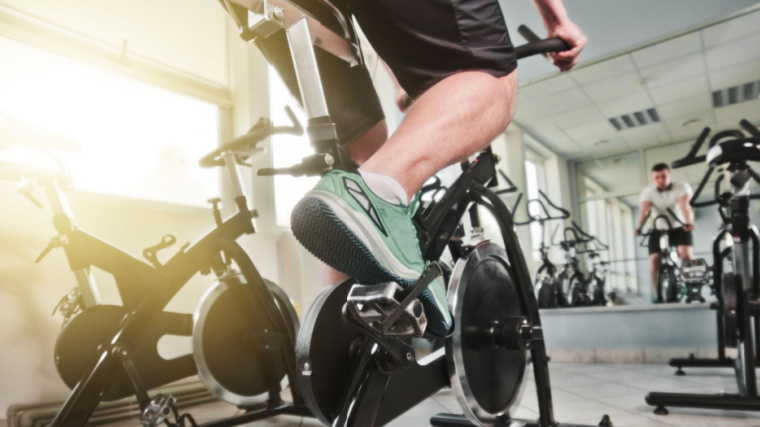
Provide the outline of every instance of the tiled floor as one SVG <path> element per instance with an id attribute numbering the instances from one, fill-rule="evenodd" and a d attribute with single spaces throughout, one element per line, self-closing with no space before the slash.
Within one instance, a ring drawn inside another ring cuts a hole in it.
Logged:
<path id="1" fill-rule="evenodd" d="M 648 391 L 666 391 L 690 393 L 737 393 L 735 379 L 731 369 L 689 369 L 686 376 L 674 376 L 674 368 L 665 365 L 585 364 L 550 363 L 555 416 L 558 422 L 597 426 L 603 415 L 608 414 L 616 427 L 684 426 L 693 427 L 711 426 L 720 427 L 760 427 L 760 412 L 751 412 L 670 408 L 670 415 L 659 416 L 652 413 L 653 408 L 645 404 L 644 397 Z M 441 412 L 462 413 L 453 394 L 449 389 L 437 393 L 388 425 L 395 427 L 424 426 L 429 425 L 430 417 Z M 521 403 L 515 414 L 519 418 L 534 420 L 538 417 L 538 408 L 534 385 L 532 379 L 528 384 Z M 282 416 L 250 424 L 247 426 L 284 426 L 295 427 L 320 425 L 315 419 Z M 232 408 L 213 404 L 198 411 L 191 411 L 200 421 L 231 414 Z"/>

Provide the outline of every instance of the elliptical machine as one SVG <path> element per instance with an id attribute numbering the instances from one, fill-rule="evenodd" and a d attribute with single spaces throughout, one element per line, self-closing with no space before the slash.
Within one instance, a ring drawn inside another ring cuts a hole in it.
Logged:
<path id="1" fill-rule="evenodd" d="M 755 371 L 757 364 L 756 346 L 760 340 L 760 256 L 760 233 L 751 222 L 749 212 L 750 199 L 760 199 L 760 195 L 750 195 L 749 187 L 752 180 L 760 184 L 760 176 L 749 166 L 748 162 L 760 162 L 760 130 L 744 119 L 739 123 L 753 137 L 747 138 L 739 131 L 728 131 L 717 134 L 711 139 L 707 155 L 695 156 L 709 133 L 709 129 L 705 129 L 686 157 L 673 163 L 673 167 L 682 167 L 707 161 L 708 168 L 692 200 L 692 206 L 699 207 L 718 205 L 720 214 L 724 222 L 714 242 L 713 249 L 719 330 L 723 332 L 726 347 L 734 344 L 738 351 L 738 358 L 732 361 L 724 356 L 717 360 L 697 360 L 680 366 L 734 366 L 739 393 L 711 395 L 651 392 L 645 398 L 649 405 L 656 406 L 655 413 L 663 415 L 668 413 L 667 406 L 760 411 L 760 397 L 758 393 Z M 721 168 L 721 177 L 716 180 L 714 201 L 702 202 L 696 201 L 716 168 Z M 724 272 L 724 252 L 721 248 L 721 242 L 727 242 L 731 261 Z M 725 179 L 731 187 L 726 191 L 721 193 L 721 184 Z"/>

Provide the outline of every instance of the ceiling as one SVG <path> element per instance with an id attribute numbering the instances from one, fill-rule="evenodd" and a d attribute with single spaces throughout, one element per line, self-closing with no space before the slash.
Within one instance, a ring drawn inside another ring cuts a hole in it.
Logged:
<path id="1" fill-rule="evenodd" d="M 603 60 L 521 87 L 518 97 L 518 108 L 514 121 L 547 146 L 569 159 L 583 159 L 694 140 L 706 125 L 717 130 L 737 127 L 738 120 L 745 118 L 760 125 L 760 98 L 756 98 L 760 92 L 760 9 L 754 7 L 729 19 Z M 713 92 L 733 86 L 754 82 L 753 100 L 717 108 L 713 106 Z M 656 108 L 660 121 L 618 131 L 608 119 L 622 115 Z"/>

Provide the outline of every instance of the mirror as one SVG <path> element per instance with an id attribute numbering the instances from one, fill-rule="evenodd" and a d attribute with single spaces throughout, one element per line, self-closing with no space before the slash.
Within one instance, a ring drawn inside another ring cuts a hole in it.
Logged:
<path id="1" fill-rule="evenodd" d="M 752 8 L 720 20 L 598 61 L 580 65 L 571 71 L 530 82 L 521 88 L 514 123 L 542 145 L 567 160 L 573 219 L 586 230 L 610 246 L 600 257 L 610 262 L 606 284 L 607 292 L 615 292 L 616 301 L 621 304 L 651 304 L 653 295 L 647 247 L 641 247 L 642 237 L 633 237 L 640 211 L 640 194 L 646 186 L 653 185 L 651 169 L 657 163 L 669 163 L 685 156 L 703 128 L 710 127 L 713 132 L 738 128 L 739 119 L 745 118 L 756 125 L 760 124 L 760 40 L 760 9 Z M 709 266 L 713 264 L 711 246 L 721 220 L 715 207 L 695 209 L 694 258 L 705 258 Z M 695 190 L 707 169 L 703 164 L 672 170 L 673 181 L 688 183 Z M 760 224 L 760 205 L 753 203 L 750 213 L 756 224 Z M 561 270 L 564 261 L 562 254 L 553 253 L 552 260 Z M 703 197 L 713 197 L 713 187 L 708 183 Z M 708 301 L 713 298 L 706 286 L 702 293 Z"/>

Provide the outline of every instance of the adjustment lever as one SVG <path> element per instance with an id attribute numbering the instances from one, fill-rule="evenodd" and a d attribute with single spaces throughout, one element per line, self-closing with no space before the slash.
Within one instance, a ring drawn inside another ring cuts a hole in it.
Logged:
<path id="1" fill-rule="evenodd" d="M 155 268 L 160 269 L 163 265 L 159 261 L 157 257 L 157 253 L 161 250 L 169 247 L 176 243 L 176 237 L 170 234 L 163 236 L 159 244 L 146 248 L 143 252 L 144 258 L 150 262 Z"/>
<path id="2" fill-rule="evenodd" d="M 35 260 L 35 263 L 39 263 L 52 249 L 56 248 L 61 247 L 68 243 L 67 237 L 60 235 L 52 238 L 50 242 L 47 246 Z"/>

